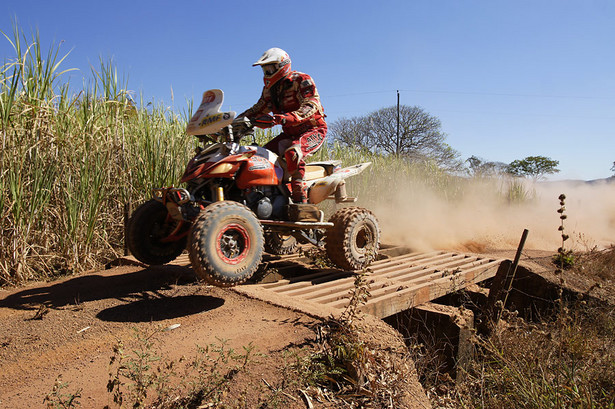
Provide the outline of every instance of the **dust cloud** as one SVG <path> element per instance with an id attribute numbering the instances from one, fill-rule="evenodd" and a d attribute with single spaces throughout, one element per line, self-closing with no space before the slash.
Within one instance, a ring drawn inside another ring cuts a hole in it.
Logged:
<path id="1" fill-rule="evenodd" d="M 594 247 L 603 248 L 615 244 L 615 183 L 547 182 L 533 184 L 528 182 L 523 187 L 529 198 L 518 203 L 512 203 L 506 199 L 506 182 L 469 182 L 455 195 L 456 199 L 444 198 L 443 194 L 409 181 L 404 184 L 385 201 L 379 201 L 372 207 L 380 221 L 383 243 L 409 246 L 413 251 L 425 251 L 441 249 L 479 252 L 498 249 L 516 249 L 523 231 L 528 228 L 529 234 L 524 248 L 556 252 L 561 245 L 560 214 L 556 212 L 560 207 L 558 196 L 563 192 L 566 196 L 565 213 L 568 218 L 564 221 L 565 233 L 571 237 L 566 243 L 566 249 L 586 251 Z"/>

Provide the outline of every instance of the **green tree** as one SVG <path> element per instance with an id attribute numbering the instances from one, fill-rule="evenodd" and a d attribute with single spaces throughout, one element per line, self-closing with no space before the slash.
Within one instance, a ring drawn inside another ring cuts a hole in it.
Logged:
<path id="1" fill-rule="evenodd" d="M 610 170 L 614 172 L 615 172 L 615 162 L 614 160 L 613 165 Z"/>
<path id="2" fill-rule="evenodd" d="M 399 111 L 399 134 L 397 130 L 397 106 L 380 109 L 365 116 L 349 118 L 342 118 L 330 124 L 329 129 L 330 134 L 336 140 L 348 147 L 386 155 L 393 155 L 411 160 L 433 160 L 441 166 L 451 169 L 460 169 L 459 153 L 445 142 L 446 136 L 441 130 L 441 123 L 438 118 L 429 114 L 419 107 L 401 105 Z"/>
<path id="3" fill-rule="evenodd" d="M 548 174 L 553 174 L 559 172 L 557 168 L 559 161 L 543 156 L 530 156 L 520 160 L 516 160 L 510 163 L 507 168 L 507 172 L 515 176 L 520 176 L 522 177 L 527 176 L 531 177 L 536 181 L 544 178 Z"/>

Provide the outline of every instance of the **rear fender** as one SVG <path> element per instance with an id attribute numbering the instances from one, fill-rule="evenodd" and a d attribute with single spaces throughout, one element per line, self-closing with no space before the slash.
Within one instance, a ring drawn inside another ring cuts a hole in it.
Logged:
<path id="1" fill-rule="evenodd" d="M 344 168 L 338 170 L 334 172 L 331 176 L 337 176 L 343 179 L 360 174 L 368 167 L 372 164 L 370 162 L 363 163 Z"/>
<path id="2" fill-rule="evenodd" d="M 309 201 L 313 204 L 317 204 L 333 195 L 337 188 L 345 183 L 344 180 L 349 177 L 357 175 L 364 171 L 367 167 L 371 165 L 371 162 L 367 162 L 356 165 L 340 169 L 336 171 L 332 174 L 323 178 L 313 180 L 306 183 L 309 188 Z"/>

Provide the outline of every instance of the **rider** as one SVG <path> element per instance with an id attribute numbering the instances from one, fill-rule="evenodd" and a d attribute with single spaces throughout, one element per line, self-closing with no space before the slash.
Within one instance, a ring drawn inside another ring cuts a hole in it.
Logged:
<path id="1" fill-rule="evenodd" d="M 325 116 L 315 84 L 309 75 L 296 71 L 291 71 L 291 60 L 287 53 L 279 48 L 270 48 L 252 66 L 261 65 L 264 75 L 264 86 L 261 97 L 256 104 L 240 115 L 248 117 L 257 126 L 261 128 L 269 128 L 275 125 L 282 125 L 283 132 L 266 144 L 265 148 L 285 157 L 288 171 L 291 176 L 292 198 L 293 203 L 307 203 L 307 195 L 303 180 L 305 172 L 305 165 L 304 158 L 316 152 L 324 142 L 327 130 Z M 269 115 L 270 111 L 274 116 Z"/>

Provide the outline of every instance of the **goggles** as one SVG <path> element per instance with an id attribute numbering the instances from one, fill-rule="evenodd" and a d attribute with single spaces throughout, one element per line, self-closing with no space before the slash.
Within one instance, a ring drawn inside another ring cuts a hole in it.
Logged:
<path id="1" fill-rule="evenodd" d="M 270 76 L 274 74 L 277 70 L 277 64 L 273 63 L 274 64 L 266 64 L 261 66 L 264 74 L 267 76 Z"/>

